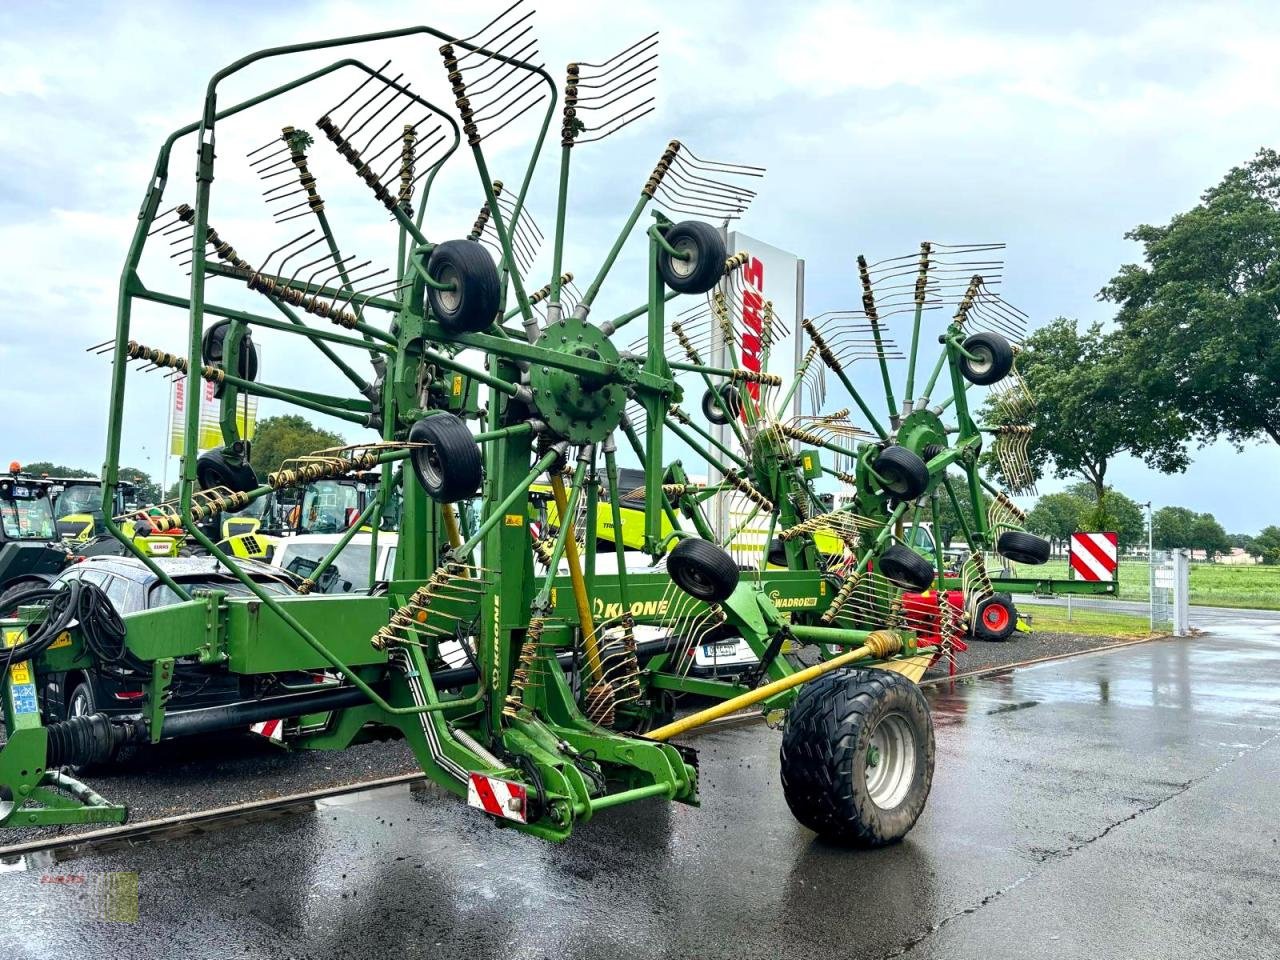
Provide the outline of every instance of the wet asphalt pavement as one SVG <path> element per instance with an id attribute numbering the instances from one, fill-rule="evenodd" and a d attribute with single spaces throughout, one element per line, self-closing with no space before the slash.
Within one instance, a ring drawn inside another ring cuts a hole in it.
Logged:
<path id="1" fill-rule="evenodd" d="M 1280 815 L 1280 621 L 1242 618 L 1203 637 L 1149 643 L 930 689 L 939 746 L 933 792 L 922 819 L 903 844 L 867 853 L 827 847 L 791 819 L 777 784 L 777 733 L 759 725 L 726 728 L 698 738 L 703 778 L 702 809 L 649 802 L 607 811 L 558 847 L 493 827 L 484 817 L 434 790 L 397 789 L 321 805 L 319 809 L 90 854 L 70 861 L 14 863 L 0 881 L 7 919 L 0 925 L 0 957 L 584 957 L 751 957 L 1088 958 L 1275 957 L 1280 939 Z M 138 921 L 129 924 L 95 919 L 94 884 L 120 870 L 139 875 Z"/>

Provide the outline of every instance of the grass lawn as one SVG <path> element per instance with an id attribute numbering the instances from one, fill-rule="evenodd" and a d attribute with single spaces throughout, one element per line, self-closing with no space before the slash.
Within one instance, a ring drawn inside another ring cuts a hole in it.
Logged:
<path id="1" fill-rule="evenodd" d="M 1280 609 L 1280 566 L 1232 566 L 1208 563 L 1192 563 L 1189 571 L 1190 603 L 1196 605 L 1266 609 Z M 1145 562 L 1122 561 L 1120 565 L 1119 599 L 1144 600 L 1148 599 L 1148 566 Z M 1067 562 L 1054 560 L 1043 568 L 1046 574 L 1055 578 L 1068 576 Z"/>
<path id="2" fill-rule="evenodd" d="M 1019 611 L 1031 617 L 1032 636 L 1039 632 L 1067 633 L 1114 638 L 1120 640 L 1145 638 L 1152 635 L 1147 616 L 1076 608 L 1068 622 L 1066 607 L 1029 605 Z"/>

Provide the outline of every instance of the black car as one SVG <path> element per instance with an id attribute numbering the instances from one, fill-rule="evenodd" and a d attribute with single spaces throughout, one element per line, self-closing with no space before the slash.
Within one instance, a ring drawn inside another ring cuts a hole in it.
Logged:
<path id="1" fill-rule="evenodd" d="M 140 716 L 147 678 L 127 668 L 107 664 L 97 668 L 53 673 L 38 678 L 46 722 L 101 712 L 119 718 Z M 94 556 L 68 567 L 54 580 L 53 587 L 76 579 L 91 582 L 101 587 L 126 622 L 130 614 L 180 602 L 180 598 L 140 561 L 132 557 Z M 178 658 L 166 705 L 166 712 L 222 705 L 261 696 L 277 685 L 297 679 L 314 683 L 310 675 L 299 678 L 266 676 L 256 679 L 231 674 L 221 667 L 199 664 L 195 657 Z M 211 556 L 167 559 L 155 558 L 159 568 L 187 590 L 216 589 L 233 596 L 248 596 L 250 592 Z M 270 594 L 294 595 L 297 579 L 278 568 L 244 560 L 240 567 Z"/>

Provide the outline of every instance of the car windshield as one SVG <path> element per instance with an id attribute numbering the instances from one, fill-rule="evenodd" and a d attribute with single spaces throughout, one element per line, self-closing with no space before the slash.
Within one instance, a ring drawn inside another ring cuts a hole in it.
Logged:
<path id="1" fill-rule="evenodd" d="M 344 531 L 359 513 L 360 501 L 360 491 L 356 484 L 333 481 L 319 481 L 310 485 L 306 490 L 296 522 L 299 532 L 310 533 L 334 533 Z"/>
<path id="2" fill-rule="evenodd" d="M 0 499 L 0 521 L 5 537 L 9 539 L 51 539 L 55 534 L 56 526 L 48 498 L 42 496 L 31 499 Z"/>
<path id="3" fill-rule="evenodd" d="M 338 572 L 325 592 L 333 593 L 348 592 L 365 592 L 369 587 L 370 544 L 349 543 L 330 568 Z M 285 539 L 279 548 L 282 552 L 280 562 L 284 569 L 303 577 L 308 577 L 333 547 L 333 543 L 298 543 Z"/>
<path id="4" fill-rule="evenodd" d="M 57 498 L 54 511 L 56 517 L 60 518 L 75 514 L 90 514 L 101 511 L 102 503 L 102 492 L 101 487 L 95 484 L 79 484 L 66 487 Z"/>
<path id="5" fill-rule="evenodd" d="M 248 588 L 239 582 L 228 578 L 209 578 L 205 579 L 179 580 L 180 585 L 190 592 L 200 590 L 217 590 L 225 592 L 229 597 L 247 597 L 252 595 Z M 158 582 L 151 587 L 148 599 L 148 608 L 162 607 L 182 602 L 180 597 L 169 587 Z M 288 585 L 280 581 L 262 580 L 254 580 L 266 593 L 273 595 L 292 595 L 296 592 Z"/>

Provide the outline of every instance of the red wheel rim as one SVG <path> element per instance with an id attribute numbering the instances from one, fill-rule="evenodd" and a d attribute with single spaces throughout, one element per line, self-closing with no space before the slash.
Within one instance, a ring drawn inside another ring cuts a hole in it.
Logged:
<path id="1" fill-rule="evenodd" d="M 982 617 L 985 625 L 990 629 L 999 632 L 1008 626 L 1011 616 L 1009 611 L 1005 605 L 999 602 L 990 604 L 984 609 Z"/>

